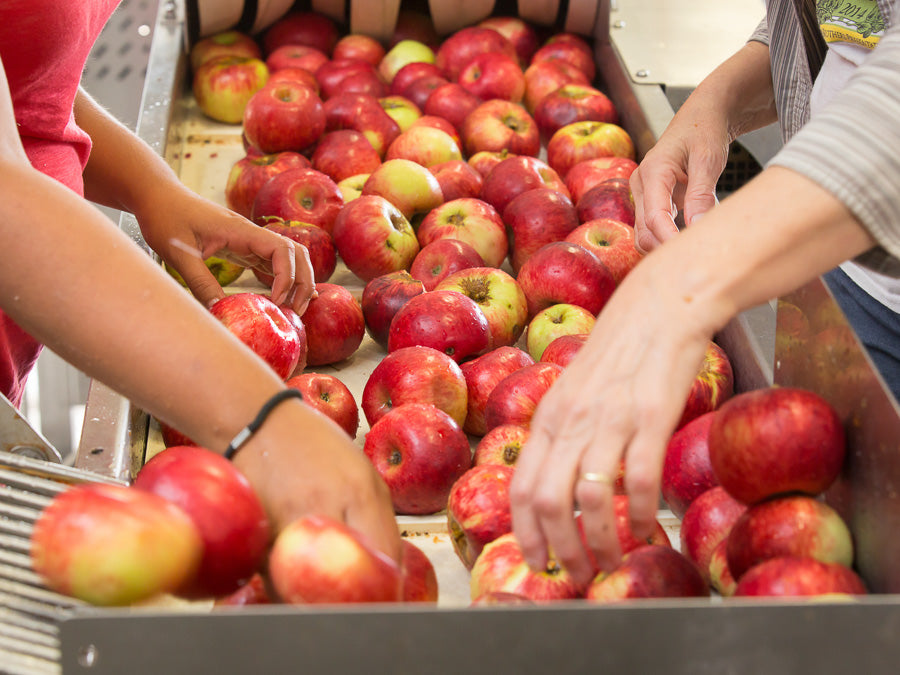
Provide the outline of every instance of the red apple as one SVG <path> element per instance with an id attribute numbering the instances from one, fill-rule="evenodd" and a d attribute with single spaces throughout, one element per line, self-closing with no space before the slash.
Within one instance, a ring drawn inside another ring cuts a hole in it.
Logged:
<path id="1" fill-rule="evenodd" d="M 727 558 L 727 536 L 714 548 L 710 556 L 708 575 L 711 587 L 723 597 L 730 597 L 734 595 L 737 584 L 728 567 Z"/>
<path id="2" fill-rule="evenodd" d="M 336 269 L 337 261 L 337 255 L 333 240 L 330 234 L 322 228 L 318 226 L 293 220 L 286 221 L 276 216 L 261 218 L 264 228 L 282 235 L 303 246 L 307 249 L 314 272 L 314 279 L 317 284 L 328 281 Z M 271 275 L 261 271 L 257 268 L 253 268 L 253 272 L 257 279 L 268 286 L 272 285 L 275 278 Z"/>
<path id="3" fill-rule="evenodd" d="M 303 400 L 311 407 L 337 423 L 348 435 L 352 439 L 356 439 L 359 423 L 359 410 L 355 399 L 348 386 L 336 376 L 326 373 L 319 373 L 309 372 L 296 375 L 286 380 L 285 384 L 300 391 L 303 395 Z"/>
<path id="4" fill-rule="evenodd" d="M 264 49 L 266 53 L 270 54 L 281 45 L 287 44 L 312 46 L 330 56 L 339 38 L 339 29 L 334 20 L 327 16 L 317 12 L 293 10 L 281 17 L 266 30 L 262 39 Z"/>
<path id="5" fill-rule="evenodd" d="M 492 99 L 502 99 L 518 103 L 523 99 L 525 88 L 525 81 L 523 72 L 517 59 L 506 54 L 494 52 L 487 52 L 476 56 L 470 60 L 460 73 L 457 80 L 459 84 L 479 98 L 486 101 Z"/>
<path id="6" fill-rule="evenodd" d="M 502 215 L 507 205 L 522 193 L 538 188 L 549 188 L 555 190 L 568 198 L 568 191 L 559 175 L 544 162 L 538 158 L 526 156 L 513 156 L 500 161 L 484 177 L 481 199 L 490 204 Z"/>
<path id="7" fill-rule="evenodd" d="M 266 59 L 266 64 L 271 73 L 275 73 L 287 70 L 304 70 L 313 74 L 324 64 L 329 61 L 329 56 L 319 49 L 308 45 L 286 44 L 277 48 L 270 53 Z M 316 86 L 317 92 L 319 86 L 316 80 Z"/>
<path id="8" fill-rule="evenodd" d="M 536 363 L 518 369 L 505 377 L 494 387 L 487 399 L 484 412 L 487 431 L 504 424 L 515 424 L 528 427 L 540 400 L 562 372 L 562 367 L 548 363 Z"/>
<path id="9" fill-rule="evenodd" d="M 610 123 L 619 123 L 618 113 L 612 101 L 602 92 L 594 87 L 581 84 L 569 83 L 546 95 L 535 107 L 533 115 L 543 139 L 548 140 L 561 128 L 574 122 L 591 121 Z"/>
<path id="10" fill-rule="evenodd" d="M 709 456 L 708 436 L 714 412 L 708 412 L 694 419 L 676 431 L 671 437 L 667 445 L 661 477 L 661 494 L 669 508 L 677 518 L 682 519 L 691 502 L 707 490 L 719 485 L 712 468 Z"/>
<path id="11" fill-rule="evenodd" d="M 271 549 L 268 564 L 269 576 L 279 599 L 289 604 L 319 604 L 377 602 L 396 602 L 401 599 L 402 577 L 400 565 L 377 549 L 358 531 L 335 519 L 320 515 L 306 515 L 295 520 L 279 533 Z"/>
<path id="12" fill-rule="evenodd" d="M 226 296 L 212 305 L 209 311 L 233 334 L 265 361 L 282 379 L 287 378 L 294 370 L 300 358 L 302 347 L 299 334 L 280 308 L 266 296 L 251 292 L 243 292 Z"/>
<path id="13" fill-rule="evenodd" d="M 196 525 L 203 543 L 202 558 L 196 574 L 188 585 L 177 590 L 179 595 L 195 598 L 224 595 L 234 592 L 260 568 L 268 551 L 271 534 L 268 517 L 262 504 L 248 480 L 223 456 L 201 447 L 174 446 L 155 455 L 140 468 L 133 482 L 134 488 L 155 494 L 180 507 Z"/>
<path id="14" fill-rule="evenodd" d="M 491 16 L 480 21 L 477 25 L 483 28 L 489 28 L 495 30 L 508 39 L 514 46 L 520 64 L 528 64 L 539 45 L 539 40 L 536 28 L 518 16 Z"/>
<path id="15" fill-rule="evenodd" d="M 490 348 L 491 335 L 490 326 L 482 310 L 474 300 L 456 290 L 436 290 L 411 298 L 395 315 L 389 330 L 388 343 L 388 353 L 415 345 L 432 347 L 449 356 L 458 363 L 482 354 Z"/>
<path id="16" fill-rule="evenodd" d="M 637 163 L 633 159 L 611 156 L 584 160 L 575 164 L 564 177 L 566 185 L 570 192 L 573 202 L 577 204 L 581 197 L 591 188 L 611 178 L 621 178 L 628 179 L 637 167 Z"/>
<path id="17" fill-rule="evenodd" d="M 838 475 L 843 464 L 846 449 L 845 436 L 841 421 L 829 403 L 813 392 L 804 389 L 785 387 L 770 387 L 737 394 L 719 408 L 709 435 L 709 451 L 713 469 L 722 486 L 736 498 L 746 503 L 754 503 L 773 495 L 789 492 L 800 492 L 815 495 L 827 489 Z"/>
<path id="18" fill-rule="evenodd" d="M 563 367 L 567 366 L 575 355 L 585 343 L 589 337 L 588 333 L 582 334 L 565 334 L 555 338 L 546 346 L 541 355 L 540 361 L 546 362 L 555 363 Z"/>
<path id="19" fill-rule="evenodd" d="M 216 598 L 214 602 L 214 607 L 231 606 L 235 606 L 239 607 L 263 604 L 271 604 L 272 600 L 266 587 L 265 581 L 260 573 L 254 573 L 248 581 L 235 591 L 230 594 Z"/>
<path id="20" fill-rule="evenodd" d="M 426 167 L 411 160 L 398 158 L 387 159 L 371 173 L 363 186 L 362 195 L 379 195 L 396 207 L 411 223 L 418 224 L 425 215 L 444 201 L 438 181 Z"/>
<path id="21" fill-rule="evenodd" d="M 286 67 L 270 73 L 267 85 L 273 85 L 277 83 L 291 82 L 312 88 L 318 95 L 319 91 L 319 85 L 313 73 L 303 68 L 297 67 Z"/>
<path id="22" fill-rule="evenodd" d="M 372 425 L 365 438 L 364 451 L 389 488 L 394 509 L 398 514 L 411 515 L 433 514 L 445 508 L 452 486 L 471 466 L 471 452 L 468 440 L 461 428 L 450 415 L 433 405 L 418 403 L 407 403 L 393 408 Z"/>
<path id="23" fill-rule="evenodd" d="M 547 163 L 564 177 L 572 167 L 579 162 L 600 157 L 613 156 L 635 159 L 635 151 L 633 142 L 629 134 L 621 127 L 613 123 L 590 120 L 572 122 L 558 129 L 547 143 Z"/>
<path id="24" fill-rule="evenodd" d="M 157 495 L 119 485 L 83 484 L 63 490 L 41 511 L 32 531 L 30 549 L 32 567 L 47 587 L 54 591 L 97 605 L 126 605 L 163 593 L 175 591 L 193 579 L 203 554 L 203 543 L 197 528 L 189 516 L 178 506 Z"/>
<path id="25" fill-rule="evenodd" d="M 194 71 L 207 61 L 220 56 L 239 56 L 260 59 L 262 54 L 258 43 L 250 36 L 238 30 L 228 30 L 218 32 L 200 39 L 190 48 L 190 57 L 191 67 Z"/>
<path id="26" fill-rule="evenodd" d="M 359 347 L 365 334 L 365 326 L 363 314 L 359 303 L 349 290 L 340 285 L 329 283 L 317 283 L 316 288 L 318 295 L 310 301 L 303 318 L 306 327 L 308 348 L 307 357 L 307 366 L 320 366 L 339 362 L 351 357 Z"/>
<path id="27" fill-rule="evenodd" d="M 435 55 L 435 63 L 444 73 L 449 80 L 456 81 L 462 71 L 474 57 L 480 54 L 490 52 L 502 53 L 514 59 L 518 58 L 515 48 L 509 40 L 497 31 L 476 26 L 469 26 L 453 33 L 442 41 Z"/>
<path id="28" fill-rule="evenodd" d="M 298 314 L 289 304 L 284 303 L 279 305 L 279 308 L 288 320 L 298 334 L 301 346 L 300 355 L 297 364 L 292 372 L 293 376 L 305 370 L 307 363 L 307 354 L 308 348 L 305 324 Z"/>
<path id="29" fill-rule="evenodd" d="M 483 178 L 487 176 L 494 167 L 502 161 L 512 156 L 506 150 L 498 152 L 488 151 L 480 151 L 468 157 L 467 161 L 471 167 L 475 169 Z"/>
<path id="30" fill-rule="evenodd" d="M 726 539 L 731 528 L 746 509 L 746 505 L 734 499 L 720 485 L 707 490 L 693 500 L 684 513 L 679 532 L 681 552 L 688 556 L 697 566 L 703 576 L 709 580 L 710 560 L 714 549 L 722 541 Z"/>
<path id="31" fill-rule="evenodd" d="M 457 130 L 449 120 L 439 116 L 423 114 L 411 123 L 411 127 L 422 126 L 427 126 L 439 129 L 451 136 L 458 146 L 463 147 Z"/>
<path id="32" fill-rule="evenodd" d="M 253 155 L 247 155 L 239 160 L 232 166 L 227 179 L 225 190 L 226 205 L 232 210 L 248 219 L 252 217 L 252 207 L 257 193 L 261 186 L 273 176 L 288 169 L 299 168 L 308 168 L 311 164 L 306 157 L 296 152 L 286 151 L 273 154 Z"/>
<path id="33" fill-rule="evenodd" d="M 444 76 L 436 74 L 422 76 L 411 82 L 404 88 L 401 95 L 409 99 L 423 112 L 423 116 L 438 117 L 443 118 L 444 114 L 451 113 L 455 117 L 459 117 L 460 125 L 468 109 L 460 107 L 451 109 L 449 105 L 453 101 L 453 96 L 447 97 L 443 94 L 435 98 L 435 102 L 432 107 L 432 111 L 439 111 L 440 115 L 427 112 L 427 103 L 433 93 L 444 85 L 451 84 Z M 478 104 L 478 99 L 464 91 L 460 86 L 454 83 L 453 92 L 457 88 L 472 98 L 467 104 L 473 108 Z"/>
<path id="34" fill-rule="evenodd" d="M 566 335 L 581 335 L 590 333 L 596 321 L 595 315 L 588 310 L 580 306 L 567 303 L 558 303 L 539 311 L 531 320 L 528 325 L 526 335 L 526 348 L 529 354 L 537 361 L 545 362 L 542 358 L 544 352 L 550 344 L 560 337 Z"/>
<path id="35" fill-rule="evenodd" d="M 336 60 L 343 59 L 356 59 L 365 61 L 376 67 L 385 55 L 385 49 L 379 41 L 372 37 L 359 33 L 353 33 L 342 36 L 336 43 L 333 49 L 332 58 Z"/>
<path id="36" fill-rule="evenodd" d="M 382 158 L 393 139 L 400 133 L 400 128 L 396 121 L 387 114 L 378 101 L 378 97 L 368 94 L 347 92 L 331 96 L 324 104 L 326 119 L 326 132 L 341 129 L 353 129 L 362 133 Z"/>
<path id="37" fill-rule="evenodd" d="M 767 559 L 783 556 L 811 557 L 824 562 L 833 562 L 849 567 L 853 564 L 853 539 L 848 527 L 839 514 L 824 502 L 807 495 L 796 494 L 777 497 L 750 505 L 734 523 L 728 535 L 726 551 L 729 570 L 738 583 L 746 571 Z"/>
<path id="38" fill-rule="evenodd" d="M 777 557 L 759 564 L 744 574 L 734 589 L 733 595 L 737 597 L 788 597 L 805 596 L 864 595 L 868 593 L 863 581 L 852 569 L 840 564 L 823 562 L 812 558 L 792 557 Z"/>
<path id="39" fill-rule="evenodd" d="M 404 39 L 392 45 L 378 64 L 378 71 L 383 80 L 390 85 L 397 73 L 405 66 L 411 63 L 434 63 L 435 57 L 434 52 L 430 46 L 420 41 L 412 39 Z"/>
<path id="40" fill-rule="evenodd" d="M 322 100 L 326 101 L 336 95 L 343 93 L 363 94 L 379 98 L 386 95 L 388 91 L 387 85 L 381 78 L 373 65 L 365 61 L 357 59 L 332 59 L 322 64 L 314 73 L 319 84 Z"/>
<path id="41" fill-rule="evenodd" d="M 492 593 L 502 592 L 524 597 L 534 602 L 541 603 L 580 598 L 583 594 L 585 588 L 574 581 L 567 571 L 563 568 L 551 556 L 545 569 L 540 571 L 532 571 L 524 558 L 515 534 L 511 532 L 500 536 L 486 545 L 476 560 L 471 571 L 471 596 L 473 600 Z"/>
<path id="42" fill-rule="evenodd" d="M 542 99 L 562 86 L 571 83 L 590 86 L 591 82 L 583 72 L 574 66 L 564 61 L 558 60 L 549 60 L 531 64 L 524 71 L 526 89 L 523 101 L 527 110 L 534 112 Z"/>
<path id="43" fill-rule="evenodd" d="M 434 565 L 425 553 L 408 539 L 402 538 L 402 547 L 401 569 L 403 577 L 402 598 L 403 602 L 410 602 L 437 603 L 439 596 L 439 585 Z"/>
<path id="44" fill-rule="evenodd" d="M 527 259 L 548 243 L 564 240 L 579 224 L 578 218 L 575 208 L 565 194 L 550 187 L 532 189 L 520 194 L 510 201 L 501 214 L 510 234 L 510 262 L 514 271 L 520 270 Z"/>
<path id="45" fill-rule="evenodd" d="M 343 197 L 335 182 L 326 174 L 311 168 L 286 170 L 274 176 L 259 189 L 252 210 L 252 219 L 259 224 L 265 224 L 261 219 L 267 216 L 277 216 L 286 221 L 300 221 L 318 226 L 331 234 L 336 219 L 343 206 Z"/>
<path id="46" fill-rule="evenodd" d="M 408 87 L 408 94 L 414 101 L 419 95 L 418 90 L 431 90 L 421 107 L 426 115 L 444 118 L 451 123 L 459 133 L 463 129 L 465 121 L 469 115 L 473 111 L 482 103 L 481 99 L 457 82 L 453 81 L 440 82 L 440 78 L 432 77 L 423 78 Z"/>
<path id="47" fill-rule="evenodd" d="M 414 82 L 420 78 L 428 76 L 436 76 L 448 81 L 443 76 L 442 72 L 435 64 L 421 61 L 415 61 L 404 64 L 395 74 L 390 83 L 390 93 L 394 95 L 406 96 L 406 89 Z"/>
<path id="48" fill-rule="evenodd" d="M 492 464 L 506 466 L 515 466 L 522 448 L 530 435 L 530 431 L 527 427 L 511 424 L 496 426 L 489 431 L 480 439 L 475 448 L 472 462 L 476 466 Z"/>
<path id="49" fill-rule="evenodd" d="M 466 116 L 460 129 L 460 133 L 467 156 L 484 150 L 498 152 L 504 150 L 516 155 L 537 156 L 540 150 L 540 140 L 539 131 L 534 120 L 521 104 L 503 99 L 490 99 L 480 104 Z"/>
<path id="50" fill-rule="evenodd" d="M 512 467 L 497 465 L 483 465 L 470 468 L 453 485 L 446 504 L 448 528 L 454 551 L 467 569 L 471 570 L 477 558 L 486 544 L 512 531 L 509 488 L 513 474 Z"/>
<path id="51" fill-rule="evenodd" d="M 709 589 L 694 563 L 675 549 L 662 546 L 644 545 L 624 555 L 618 567 L 607 573 L 600 573 L 588 586 L 585 596 L 589 601 L 602 603 L 617 602 L 638 598 L 709 597 Z"/>
<path id="52" fill-rule="evenodd" d="M 352 129 L 342 129 L 324 133 L 320 138 L 311 157 L 312 167 L 329 176 L 336 184 L 352 176 L 372 173 L 382 162 L 381 157 L 362 133 Z"/>
<path id="53" fill-rule="evenodd" d="M 411 298 L 424 293 L 427 289 L 424 283 L 405 270 L 400 270 L 375 277 L 365 285 L 361 298 L 361 304 L 367 332 L 373 340 L 386 350 L 390 324 L 397 311 Z"/>
<path id="54" fill-rule="evenodd" d="M 462 155 L 460 148 L 451 135 L 439 129 L 429 126 L 417 126 L 404 131 L 394 139 L 388 148 L 385 155 L 385 160 L 398 159 L 410 160 L 428 168 L 450 161 L 461 161 Z"/>
<path id="55" fill-rule="evenodd" d="M 445 202 L 466 198 L 478 198 L 481 192 L 483 181 L 482 175 L 466 161 L 458 159 L 441 162 L 430 166 L 430 170 L 438 181 Z"/>
<path id="56" fill-rule="evenodd" d="M 268 77 L 268 69 L 263 61 L 256 58 L 237 56 L 220 56 L 207 61 L 198 67 L 193 75 L 192 90 L 198 106 L 206 116 L 216 121 L 231 124 L 240 124 L 247 104 L 253 95 L 266 84 Z"/>
<path id="57" fill-rule="evenodd" d="M 610 219 L 621 222 L 629 226 L 633 226 L 635 218 L 633 197 L 628 179 L 620 178 L 610 178 L 586 191 L 576 204 L 577 217 L 580 223 L 584 223 L 599 219 Z"/>
<path id="58" fill-rule="evenodd" d="M 422 283 L 426 291 L 434 290 L 446 277 L 458 271 L 476 267 L 481 267 L 485 264 L 478 252 L 469 244 L 463 241 L 454 239 L 437 239 L 426 246 L 422 247 L 410 267 L 410 276 Z"/>
<path id="59" fill-rule="evenodd" d="M 462 198 L 445 202 L 431 210 L 420 223 L 417 234 L 420 245 L 424 247 L 440 239 L 454 239 L 470 244 L 479 254 L 486 265 L 499 268 L 508 254 L 508 241 L 504 223 L 499 213 L 489 204 L 479 199 L 471 198 Z"/>
<path id="60" fill-rule="evenodd" d="M 409 268 L 419 250 L 416 234 L 406 217 L 384 197 L 364 194 L 345 205 L 334 222 L 333 236 L 339 255 L 351 272 L 366 282 L 384 274 Z"/>
<path id="61" fill-rule="evenodd" d="M 523 367 L 533 365 L 534 361 L 525 351 L 513 346 L 500 346 L 479 357 L 461 364 L 461 369 L 466 381 L 467 389 L 467 413 L 463 427 L 466 432 L 478 436 L 483 436 L 488 432 L 485 418 L 485 408 L 490 395 L 499 382 L 507 376 Z"/>
<path id="62" fill-rule="evenodd" d="M 432 348 L 423 346 L 413 346 L 391 352 L 377 364 L 366 381 L 361 400 L 361 408 L 370 427 L 393 408 L 408 403 L 420 403 L 434 405 L 448 414 L 461 426 L 466 418 L 467 396 L 466 380 L 458 364 L 445 354 Z"/>
<path id="63" fill-rule="evenodd" d="M 574 66 L 584 73 L 589 81 L 593 81 L 596 74 L 596 69 L 593 52 L 588 43 L 579 36 L 572 34 L 570 39 L 558 39 L 547 42 L 536 50 L 531 59 L 531 64 L 547 61 L 562 61 Z"/>
<path id="64" fill-rule="evenodd" d="M 734 377 L 733 371 L 729 357 L 722 348 L 713 341 L 709 341 L 706 348 L 703 361 L 693 382 L 680 420 L 676 428 L 680 428 L 692 420 L 699 416 L 717 409 L 733 395 Z"/>
<path id="65" fill-rule="evenodd" d="M 642 254 L 635 246 L 635 236 L 634 229 L 624 223 L 606 218 L 601 218 L 584 222 L 567 235 L 565 240 L 579 245 L 592 252 L 607 267 L 617 286 L 642 258 Z"/>

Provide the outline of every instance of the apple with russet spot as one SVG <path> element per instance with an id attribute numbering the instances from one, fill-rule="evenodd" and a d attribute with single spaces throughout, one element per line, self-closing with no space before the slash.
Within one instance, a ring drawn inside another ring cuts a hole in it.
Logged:
<path id="1" fill-rule="evenodd" d="M 407 270 L 398 270 L 375 277 L 365 284 L 361 298 L 361 305 L 368 335 L 382 348 L 387 349 L 389 328 L 395 314 L 408 300 L 428 290 L 423 282 L 413 276 Z"/>
<path id="2" fill-rule="evenodd" d="M 565 241 L 577 244 L 592 252 L 604 265 L 609 271 L 617 286 L 644 256 L 635 246 L 635 233 L 633 228 L 624 223 L 606 218 L 600 218 L 584 222 L 566 236 Z"/>
<path id="3" fill-rule="evenodd" d="M 608 179 L 592 187 L 583 194 L 576 204 L 577 217 L 580 223 L 584 223 L 600 219 L 611 219 L 633 227 L 635 220 L 635 208 L 633 196 L 628 179 L 615 177 Z"/>
<path id="4" fill-rule="evenodd" d="M 547 161 L 561 176 L 565 176 L 572 167 L 579 162 L 600 157 L 614 156 L 635 159 L 634 143 L 629 134 L 621 126 L 608 122 L 589 120 L 573 122 L 562 127 L 553 133 L 546 145 Z"/>
<path id="5" fill-rule="evenodd" d="M 331 234 L 337 217 L 343 206 L 343 197 L 334 180 L 324 173 L 312 168 L 298 168 L 283 171 L 277 174 L 259 188 L 251 212 L 252 220 L 264 226 L 266 217 L 277 216 L 286 221 L 298 221 L 318 226 Z"/>
<path id="6" fill-rule="evenodd" d="M 327 373 L 306 372 L 294 376 L 285 381 L 286 386 L 296 389 L 302 393 L 304 402 L 333 421 L 344 430 L 351 439 L 356 439 L 359 423 L 359 409 L 354 396 L 346 384 L 335 375 Z"/>
<path id="7" fill-rule="evenodd" d="M 490 204 L 502 215 L 510 202 L 523 193 L 538 188 L 550 188 L 569 198 L 569 194 L 562 179 L 547 163 L 537 157 L 512 155 L 498 162 L 484 177 L 482 190 L 480 198 Z"/>
<path id="8" fill-rule="evenodd" d="M 620 178 L 629 179 L 631 175 L 638 165 L 634 160 L 624 157 L 609 156 L 590 159 L 579 162 L 572 166 L 564 177 L 565 183 L 571 195 L 573 202 L 577 204 L 581 197 L 591 188 L 611 178 Z"/>
<path id="9" fill-rule="evenodd" d="M 264 228 L 282 235 L 303 246 L 307 249 L 314 273 L 314 282 L 319 283 L 328 281 L 334 273 L 337 263 L 337 252 L 331 235 L 321 227 L 307 223 L 292 220 L 286 221 L 276 216 L 261 218 Z M 264 284 L 271 287 L 275 277 L 254 267 L 252 270 L 255 277 Z"/>
<path id="10" fill-rule="evenodd" d="M 382 158 L 362 133 L 352 129 L 342 129 L 324 133 L 319 139 L 311 156 L 312 167 L 328 176 L 337 184 L 349 177 L 362 174 L 369 174 L 382 164 Z"/>
<path id="11" fill-rule="evenodd" d="M 481 192 L 483 181 L 481 174 L 466 161 L 461 159 L 455 159 L 442 162 L 429 166 L 429 170 L 434 174 L 441 188 L 442 195 L 445 202 L 466 198 L 478 198 Z"/>
<path id="12" fill-rule="evenodd" d="M 410 223 L 416 224 L 431 210 L 444 202 L 438 181 L 426 167 L 410 159 L 387 159 L 378 167 L 372 171 L 363 187 L 362 194 L 380 196 L 397 208 Z"/>
<path id="13" fill-rule="evenodd" d="M 249 35 L 237 30 L 225 30 L 199 39 L 190 49 L 190 60 L 192 71 L 196 69 L 205 62 L 220 56 L 239 56 L 260 59 L 262 54 L 259 44 Z"/>
<path id="14" fill-rule="evenodd" d="M 463 68 L 457 79 L 458 83 L 481 99 L 486 101 L 492 99 L 502 99 L 518 103 L 522 100 L 525 89 L 525 81 L 523 72 L 517 59 L 506 54 L 494 52 L 487 52 L 476 56 Z"/>
<path id="15" fill-rule="evenodd" d="M 456 142 L 450 135 L 439 129 L 429 126 L 420 126 L 411 128 L 397 136 L 388 148 L 385 154 L 385 161 L 396 159 L 406 159 L 417 163 L 427 168 L 450 161 L 462 161 L 462 153 Z"/>
<path id="16" fill-rule="evenodd" d="M 219 56 L 211 59 L 200 65 L 194 72 L 192 86 L 194 98 L 200 110 L 208 117 L 215 121 L 230 124 L 240 124 L 243 118 L 245 107 L 254 94 L 264 86 L 268 79 L 269 71 L 264 62 L 256 58 L 240 56 Z"/>
<path id="17" fill-rule="evenodd" d="M 677 518 L 682 519 L 687 509 L 694 500 L 706 491 L 718 485 L 709 457 L 709 447 L 708 443 L 709 431 L 715 411 L 711 411 L 697 417 L 673 433 L 668 442 L 665 453 L 661 478 L 661 494 L 668 507 Z"/>
<path id="18" fill-rule="evenodd" d="M 498 152 L 504 150 L 516 155 L 535 156 L 539 154 L 541 147 L 539 130 L 532 116 L 520 103 L 496 98 L 482 102 L 467 114 L 460 128 L 460 133 L 466 154 L 471 155 L 485 150 Z"/>
<path id="19" fill-rule="evenodd" d="M 450 239 L 462 241 L 472 246 L 482 258 L 485 265 L 499 268 L 507 257 L 509 247 L 505 226 L 499 213 L 489 204 L 477 198 L 461 198 L 447 201 L 431 210 L 420 223 L 416 234 L 422 248 L 440 239 Z"/>
<path id="20" fill-rule="evenodd" d="M 233 164 L 226 181 L 225 193 L 226 205 L 232 210 L 248 219 L 252 217 L 252 207 L 257 193 L 261 186 L 273 176 L 287 169 L 310 167 L 310 161 L 302 154 L 292 151 L 285 151 L 272 154 L 262 154 L 246 155 Z"/>
<path id="21" fill-rule="evenodd" d="M 495 427 L 482 436 L 476 445 L 473 457 L 473 465 L 493 464 L 507 466 L 515 466 L 522 448 L 530 436 L 530 430 L 526 427 L 513 424 L 505 424 Z"/>
<path id="22" fill-rule="evenodd" d="M 307 331 L 307 365 L 312 367 L 331 364 L 345 360 L 354 354 L 359 347 L 365 334 L 365 322 L 359 302 L 348 289 L 340 285 L 326 282 L 316 284 L 317 297 L 312 298 L 302 318 Z"/>
<path id="23" fill-rule="evenodd" d="M 450 491 L 446 505 L 448 530 L 454 551 L 465 567 L 470 571 L 485 545 L 501 536 L 512 531 L 512 521 L 509 489 L 514 470 L 510 467 L 499 465 L 478 465 L 469 469 L 456 480 Z"/>
<path id="24" fill-rule="evenodd" d="M 567 366 L 578 352 L 589 339 L 590 335 L 586 334 L 569 334 L 561 335 L 550 342 L 541 354 L 540 360 L 546 362 L 555 363 L 563 367 Z"/>
<path id="25" fill-rule="evenodd" d="M 434 290 L 445 278 L 458 271 L 483 266 L 484 261 L 475 249 L 464 241 L 452 239 L 438 239 L 421 248 L 410 268 L 409 273 L 412 277 L 422 283 L 426 291 Z"/>
<path id="26" fill-rule="evenodd" d="M 526 334 L 526 349 L 535 361 L 540 361 L 544 351 L 553 341 L 564 335 L 575 334 L 589 334 L 596 322 L 596 316 L 588 310 L 580 306 L 567 303 L 560 303 L 549 306 L 538 312 L 528 323 Z"/>
<path id="27" fill-rule="evenodd" d="M 460 366 L 466 381 L 467 391 L 467 412 L 463 428 L 467 433 L 477 436 L 484 436 L 488 432 L 485 416 L 485 409 L 491 393 L 498 384 L 507 376 L 523 367 L 533 365 L 534 361 L 526 352 L 512 345 L 498 346 L 479 357 L 463 363 Z"/>
<path id="28" fill-rule="evenodd" d="M 537 405 L 562 372 L 562 367 L 549 363 L 537 363 L 517 369 L 498 382 L 489 395 L 484 410 L 486 428 L 488 432 L 497 426 L 511 424 L 529 427 Z"/>

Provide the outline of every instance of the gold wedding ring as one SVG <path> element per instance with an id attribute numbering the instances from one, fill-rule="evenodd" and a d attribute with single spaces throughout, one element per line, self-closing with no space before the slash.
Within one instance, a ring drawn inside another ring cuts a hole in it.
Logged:
<path id="1" fill-rule="evenodd" d="M 607 474 L 598 472 L 586 472 L 581 474 L 580 479 L 587 482 L 597 483 L 611 486 L 614 482 Z"/>

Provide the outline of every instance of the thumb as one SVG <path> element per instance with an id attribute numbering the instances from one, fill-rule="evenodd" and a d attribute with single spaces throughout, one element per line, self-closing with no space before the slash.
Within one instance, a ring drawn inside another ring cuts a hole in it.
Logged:
<path id="1" fill-rule="evenodd" d="M 685 224 L 690 225 L 694 219 L 704 214 L 718 203 L 716 195 L 716 184 L 725 166 L 713 166 L 711 160 L 692 161 L 688 173 L 688 179 L 685 188 L 683 207 Z"/>

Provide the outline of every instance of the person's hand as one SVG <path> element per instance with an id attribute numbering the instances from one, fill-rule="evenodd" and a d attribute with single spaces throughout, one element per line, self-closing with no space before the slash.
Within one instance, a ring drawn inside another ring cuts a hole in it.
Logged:
<path id="1" fill-rule="evenodd" d="M 203 261 L 210 256 L 220 257 L 249 268 L 254 268 L 274 277 L 270 296 L 278 304 L 290 304 L 301 316 L 315 293 L 313 270 L 307 249 L 282 236 L 258 226 L 228 209 L 201 197 L 186 188 L 175 187 L 161 200 L 135 214 L 148 245 L 179 273 L 194 296 L 207 307 L 224 296 L 224 291 Z"/>

